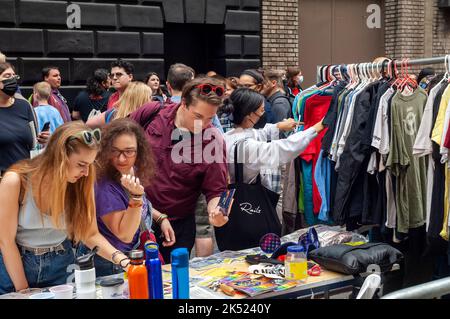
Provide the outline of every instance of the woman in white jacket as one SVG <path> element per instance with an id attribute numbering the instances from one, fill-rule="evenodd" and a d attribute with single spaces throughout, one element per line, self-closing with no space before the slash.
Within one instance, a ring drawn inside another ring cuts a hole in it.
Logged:
<path id="1" fill-rule="evenodd" d="M 261 94 L 246 88 L 239 88 L 233 92 L 227 102 L 226 111 L 231 113 L 235 128 L 224 135 L 226 143 L 228 164 L 230 179 L 230 183 L 234 183 L 235 179 L 234 164 L 234 153 L 236 145 L 243 143 L 239 148 L 245 152 L 239 151 L 238 161 L 244 163 L 244 170 L 243 181 L 250 184 L 255 182 L 258 175 L 261 173 L 261 180 L 263 185 L 267 188 L 275 191 L 272 186 L 271 176 L 270 172 L 276 173 L 281 165 L 285 164 L 295 159 L 324 128 L 322 121 L 307 130 L 295 133 L 284 139 L 278 139 L 280 131 L 290 131 L 294 130 L 298 123 L 291 119 L 287 119 L 276 124 L 266 124 L 264 128 L 260 129 L 254 129 L 253 127 L 264 113 L 264 98 Z"/>

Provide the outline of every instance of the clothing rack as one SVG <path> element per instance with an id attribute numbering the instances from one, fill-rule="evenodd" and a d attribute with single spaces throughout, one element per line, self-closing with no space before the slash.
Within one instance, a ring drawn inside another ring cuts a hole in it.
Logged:
<path id="1" fill-rule="evenodd" d="M 437 57 L 433 57 L 414 59 L 394 59 L 395 66 L 402 66 L 406 62 L 406 66 L 426 65 L 437 64 L 450 64 L 450 54 L 445 56 Z M 387 65 L 392 59 L 387 58 L 382 62 L 366 62 L 354 63 L 361 68 L 365 66 L 369 66 L 384 69 Z M 323 67 L 328 66 L 328 70 L 332 71 L 337 67 L 341 67 L 345 65 L 350 65 L 348 64 L 338 64 L 334 65 L 322 65 L 317 67 L 317 79 L 320 79 L 322 75 L 321 74 Z"/>

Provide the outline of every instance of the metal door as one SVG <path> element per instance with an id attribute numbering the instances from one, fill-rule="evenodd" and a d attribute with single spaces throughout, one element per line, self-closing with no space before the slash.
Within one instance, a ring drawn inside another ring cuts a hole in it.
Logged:
<path id="1" fill-rule="evenodd" d="M 305 79 L 303 87 L 307 87 L 315 83 L 317 65 L 360 62 L 368 62 L 377 57 L 384 55 L 384 1 L 380 0 L 299 0 L 299 64 Z"/>

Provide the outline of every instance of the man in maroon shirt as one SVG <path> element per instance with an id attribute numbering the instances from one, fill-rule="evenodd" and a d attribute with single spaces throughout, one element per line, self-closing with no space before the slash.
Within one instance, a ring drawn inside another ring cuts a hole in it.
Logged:
<path id="1" fill-rule="evenodd" d="M 112 84 L 117 91 L 111 95 L 108 101 L 107 108 L 108 110 L 112 108 L 117 101 L 119 100 L 120 96 L 125 90 L 127 86 L 133 79 L 134 66 L 129 62 L 120 59 L 115 61 L 111 64 L 111 72 L 109 75 L 109 77 L 112 82 Z"/>
<path id="2" fill-rule="evenodd" d="M 213 78 L 198 78 L 188 82 L 184 87 L 180 104 L 170 103 L 161 108 L 160 102 L 153 102 L 145 105 L 129 116 L 145 128 L 147 138 L 152 147 L 152 152 L 157 163 L 155 176 L 151 186 L 144 189 L 154 208 L 167 215 L 175 232 L 175 244 L 170 246 L 161 236 L 161 231 L 158 225 L 162 220 L 156 222 L 155 230 L 161 252 L 166 262 L 170 262 L 170 253 L 174 248 L 185 247 L 191 250 L 194 244 L 196 234 L 195 209 L 198 198 L 202 192 L 206 197 L 209 221 L 213 226 L 220 227 L 228 222 L 228 217 L 223 215 L 217 207 L 221 193 L 227 189 L 227 171 L 225 143 L 219 131 L 211 125 L 211 121 L 222 102 L 222 96 L 225 90 L 221 82 Z"/>

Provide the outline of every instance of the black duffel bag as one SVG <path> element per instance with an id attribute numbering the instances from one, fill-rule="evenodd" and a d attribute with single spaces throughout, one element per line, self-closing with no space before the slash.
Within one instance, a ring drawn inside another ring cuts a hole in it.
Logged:
<path id="1" fill-rule="evenodd" d="M 238 162 L 238 149 L 243 145 L 242 140 L 236 144 L 234 153 L 235 183 L 228 185 L 230 189 L 235 188 L 234 202 L 229 217 L 228 223 L 221 227 L 215 227 L 215 235 L 218 247 L 220 251 L 229 250 L 235 251 L 259 246 L 259 241 L 265 234 L 274 233 L 281 236 L 281 224 L 277 215 L 276 206 L 279 198 L 278 194 L 264 187 L 259 174 L 255 184 L 247 184 L 243 182 L 243 164 Z"/>
<path id="2" fill-rule="evenodd" d="M 353 275 L 366 272 L 368 270 L 368 266 L 375 265 L 379 267 L 381 272 L 389 271 L 394 263 L 399 263 L 403 257 L 402 253 L 388 244 L 380 243 L 365 243 L 367 244 L 352 246 L 350 242 L 349 244 L 339 244 L 315 249 L 309 252 L 308 258 L 319 264 L 321 266 L 329 270 L 341 273 Z"/>

